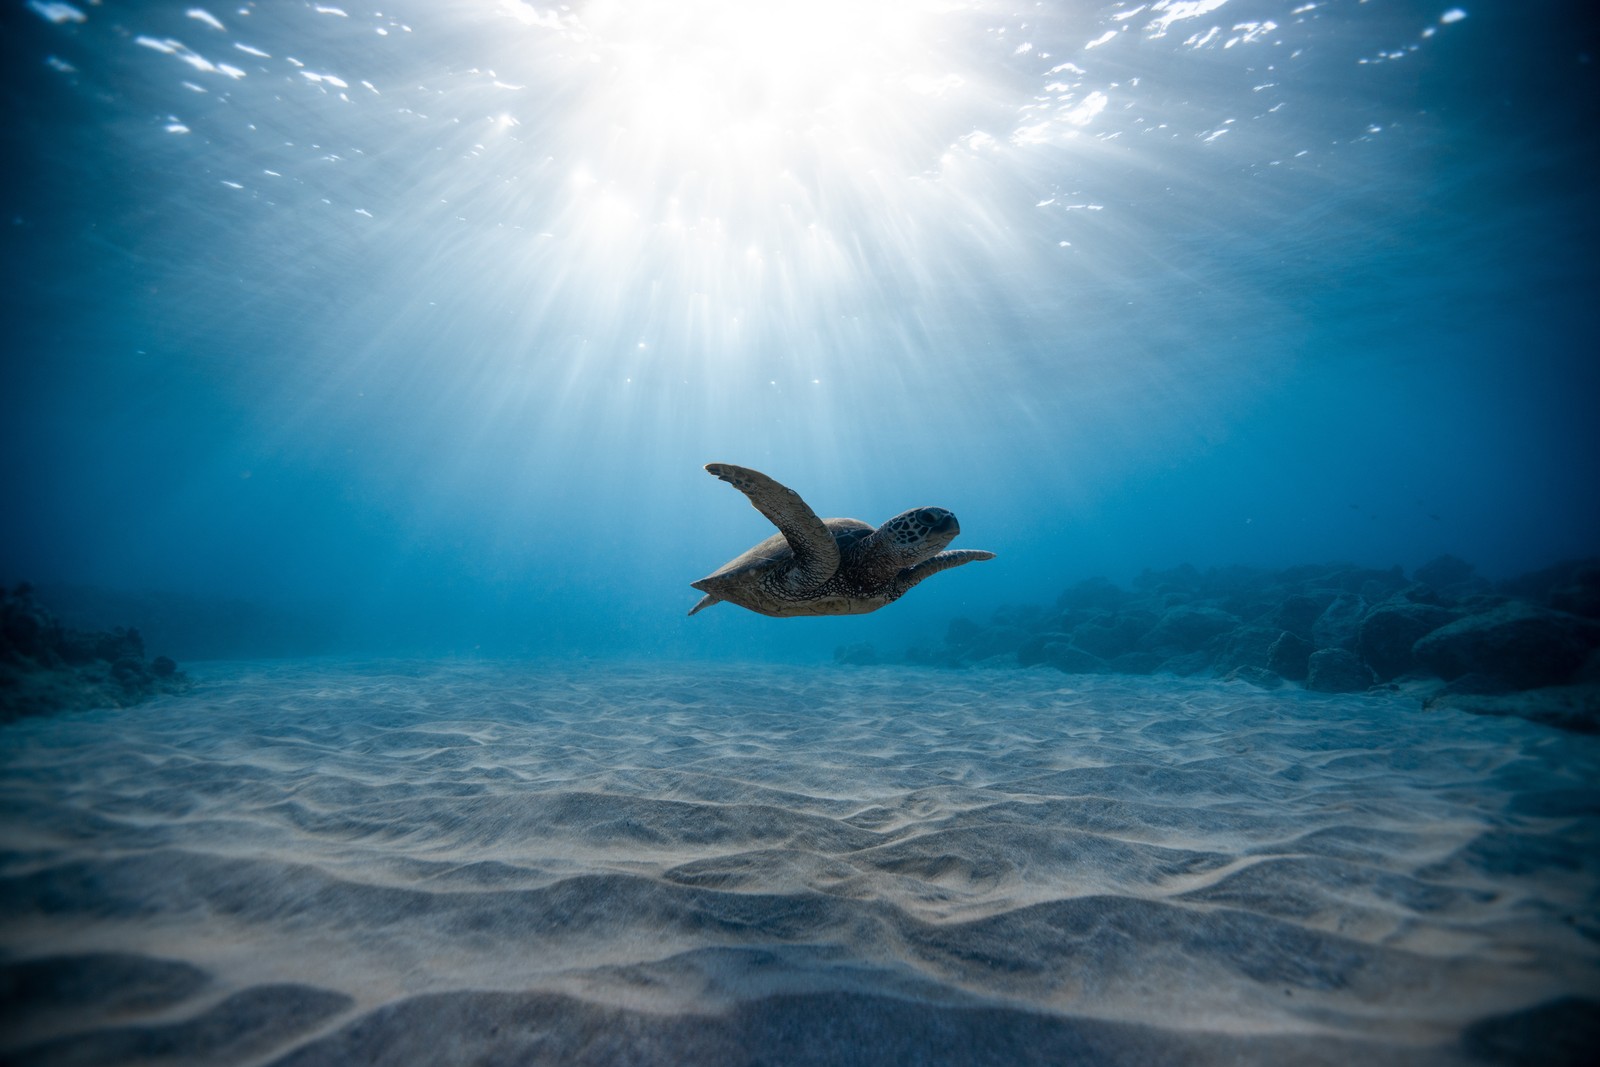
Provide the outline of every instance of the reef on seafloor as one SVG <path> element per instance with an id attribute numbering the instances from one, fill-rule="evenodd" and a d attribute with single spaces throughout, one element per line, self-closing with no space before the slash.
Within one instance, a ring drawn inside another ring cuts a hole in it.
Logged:
<path id="1" fill-rule="evenodd" d="M 1102 578 L 1083 581 L 1061 593 L 1053 606 L 999 607 L 986 623 L 959 617 L 950 623 L 941 645 L 909 648 L 899 661 L 946 667 L 1051 667 L 1070 674 L 1163 674 L 1218 677 L 1268 688 L 1297 684 L 1319 692 L 1360 692 L 1376 687 L 1415 690 L 1430 711 L 1449 708 L 1481 714 L 1513 715 L 1580 732 L 1600 732 L 1600 560 L 1570 561 L 1499 584 L 1477 577 L 1471 564 L 1445 555 L 1407 575 L 1400 567 L 1384 571 L 1339 563 L 1278 570 L 1179 568 L 1145 572 L 1126 590 Z M 859 665 L 896 661 L 868 644 L 838 647 L 836 661 Z"/>
<path id="2" fill-rule="evenodd" d="M 141 635 L 133 627 L 87 632 L 70 629 L 35 602 L 31 586 L 22 583 L 10 589 L 0 589 L 0 723 L 28 716 L 101 707 L 126 707 L 161 694 L 183 692 L 191 684 L 172 659 L 162 655 L 147 660 Z"/>

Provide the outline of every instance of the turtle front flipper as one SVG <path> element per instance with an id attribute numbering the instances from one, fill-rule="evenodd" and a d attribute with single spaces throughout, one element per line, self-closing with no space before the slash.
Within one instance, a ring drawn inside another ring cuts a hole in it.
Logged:
<path id="1" fill-rule="evenodd" d="M 840 552 L 834 538 L 823 522 L 797 493 L 761 472 L 730 464 L 711 463 L 704 466 L 707 471 L 743 492 L 758 511 L 779 529 L 794 554 L 794 564 L 785 579 L 788 594 L 797 597 L 808 596 L 834 576 L 840 564 Z"/>
<path id="2" fill-rule="evenodd" d="M 894 599 L 898 597 L 914 586 L 935 573 L 971 562 L 989 560 L 995 558 L 995 553 L 983 550 L 948 550 L 940 553 L 914 566 L 901 571 L 894 583 Z"/>

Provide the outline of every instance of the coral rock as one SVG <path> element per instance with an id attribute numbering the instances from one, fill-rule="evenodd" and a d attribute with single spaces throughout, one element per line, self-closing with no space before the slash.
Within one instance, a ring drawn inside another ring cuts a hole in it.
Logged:
<path id="1" fill-rule="evenodd" d="M 1472 672 L 1500 678 L 1513 688 L 1535 688 L 1568 682 L 1600 642 L 1600 623 L 1520 602 L 1510 602 L 1492 610 L 1463 618 L 1432 631 L 1417 642 L 1413 649 L 1418 662 L 1448 680 Z"/>

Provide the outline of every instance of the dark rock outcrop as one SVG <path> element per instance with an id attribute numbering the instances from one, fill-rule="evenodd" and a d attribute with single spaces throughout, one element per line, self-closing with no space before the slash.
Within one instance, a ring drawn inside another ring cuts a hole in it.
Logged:
<path id="1" fill-rule="evenodd" d="M 1600 559 L 1585 559 L 1566 562 L 1501 583 L 1497 590 L 1502 594 L 1590 619 L 1600 619 Z"/>
<path id="2" fill-rule="evenodd" d="M 1221 648 L 1213 664 L 1217 672 L 1225 674 L 1241 667 L 1269 669 L 1271 665 L 1271 648 L 1285 632 L 1271 627 L 1246 625 L 1234 630 L 1223 638 Z"/>
<path id="3" fill-rule="evenodd" d="M 31 587 L 22 584 L 10 591 L 0 590 L 0 723 L 26 716 L 100 707 L 126 707 L 162 693 L 180 692 L 188 688 L 188 680 L 166 656 L 147 663 L 142 639 L 137 630 L 130 628 L 96 632 L 80 632 L 65 628 L 57 619 L 34 602 Z"/>
<path id="4" fill-rule="evenodd" d="M 1327 648 L 1314 653 L 1309 657 L 1306 689 L 1330 693 L 1362 692 L 1371 687 L 1376 680 L 1373 673 L 1353 651 L 1341 648 Z"/>
<path id="5" fill-rule="evenodd" d="M 875 646 L 868 641 L 855 644 L 836 646 L 834 653 L 834 661 L 842 665 L 863 666 L 873 666 L 881 663 L 881 658 Z"/>
<path id="6" fill-rule="evenodd" d="M 946 633 L 944 654 L 938 657 L 938 662 L 953 666 L 966 665 L 1000 656 L 1013 657 L 1028 637 L 1027 631 L 1008 622 L 986 627 L 967 618 L 957 618 L 950 623 Z"/>
<path id="7" fill-rule="evenodd" d="M 1600 733 L 1600 684 L 1583 684 L 1498 693 L 1442 692 L 1428 699 L 1423 706 L 1430 711 L 1457 710 L 1479 715 L 1514 716 L 1576 732 L 1591 734 Z"/>
<path id="8" fill-rule="evenodd" d="M 1554 609 L 1590 619 L 1600 619 L 1600 563 L 1583 568 L 1570 576 L 1568 582 L 1550 591 L 1547 598 L 1547 604 Z"/>
<path id="9" fill-rule="evenodd" d="M 1298 682 L 1318 692 L 1360 692 L 1380 683 L 1420 683 L 1433 674 L 1449 682 L 1435 697 L 1439 708 L 1481 697 L 1477 704 L 1571 729 L 1583 729 L 1586 713 L 1548 704 L 1575 699 L 1568 692 L 1524 701 L 1499 699 L 1526 690 L 1600 682 L 1600 560 L 1562 564 L 1494 587 L 1463 560 L 1447 556 L 1433 560 L 1409 579 L 1399 567 L 1385 570 L 1335 563 L 1268 571 L 1234 567 L 1202 571 L 1190 566 L 1144 572 L 1125 590 L 1099 578 L 1079 583 L 1060 595 L 1053 607 L 1014 606 L 997 609 L 988 624 L 962 618 L 951 623 L 942 646 L 907 651 L 909 661 L 953 667 L 986 665 L 1048 666 L 1071 673 L 1167 674 L 1226 678 L 1266 686 Z"/>
<path id="10" fill-rule="evenodd" d="M 1078 647 L 1096 656 L 1109 660 L 1136 650 L 1141 640 L 1156 624 L 1159 618 L 1150 612 L 1135 611 L 1097 615 L 1073 633 L 1073 643 Z"/>
<path id="11" fill-rule="evenodd" d="M 1354 649 L 1356 645 L 1361 621 L 1367 610 L 1367 602 L 1357 593 L 1343 593 L 1334 598 L 1327 606 L 1313 625 L 1312 638 L 1314 645 L 1319 649 L 1335 648 Z"/>
<path id="12" fill-rule="evenodd" d="M 1264 668 L 1251 666 L 1244 666 L 1234 669 L 1224 676 L 1224 681 L 1243 681 L 1263 689 L 1277 689 L 1286 684 L 1284 679 L 1273 671 Z"/>
<path id="13" fill-rule="evenodd" d="M 1041 662 L 1067 673 L 1104 673 L 1108 669 L 1105 661 L 1091 654 L 1069 645 L 1052 643 L 1046 646 Z"/>
<path id="14" fill-rule="evenodd" d="M 1327 607 L 1330 598 L 1322 598 L 1301 594 L 1292 594 L 1285 598 L 1273 616 L 1272 625 L 1278 629 L 1286 631 L 1307 641 L 1311 640 L 1315 623 Z"/>
<path id="15" fill-rule="evenodd" d="M 1444 607 L 1422 603 L 1401 602 L 1381 605 L 1362 618 L 1357 635 L 1357 650 L 1361 658 L 1374 672 L 1380 681 L 1387 681 L 1415 668 L 1417 663 L 1413 647 L 1420 638 L 1458 618 L 1458 613 Z"/>
<path id="16" fill-rule="evenodd" d="M 1288 680 L 1302 681 L 1306 678 L 1309 667 L 1309 659 L 1315 648 L 1311 641 L 1293 632 L 1285 631 L 1274 642 L 1268 651 L 1267 668 Z"/>
<path id="17" fill-rule="evenodd" d="M 1523 689 L 1563 684 L 1574 676 L 1600 642 L 1600 623 L 1562 612 L 1515 601 L 1489 611 L 1468 616 L 1436 629 L 1416 642 L 1414 650 L 1417 661 L 1446 680 L 1472 672 L 1502 679 L 1512 688 Z"/>
<path id="18" fill-rule="evenodd" d="M 1149 675 L 1160 669 L 1163 659 L 1159 654 L 1139 651 L 1133 651 L 1114 658 L 1107 665 L 1112 672 L 1136 675 Z"/>
<path id="19" fill-rule="evenodd" d="M 1239 618 L 1213 607 L 1184 605 L 1170 609 L 1141 639 L 1140 647 L 1147 651 L 1170 651 L 1176 653 L 1196 651 L 1212 639 L 1230 631 L 1239 625 Z"/>

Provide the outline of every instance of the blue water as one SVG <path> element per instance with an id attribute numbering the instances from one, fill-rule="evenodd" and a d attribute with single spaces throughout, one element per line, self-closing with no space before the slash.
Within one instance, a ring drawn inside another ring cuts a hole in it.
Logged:
<path id="1" fill-rule="evenodd" d="M 1384 687 L 1345 649 L 1358 616 L 1365 661 L 1436 666 L 1403 633 L 1460 608 L 1501 635 L 1470 665 L 1553 682 L 1594 679 L 1591 622 L 1524 603 L 1493 611 L 1446 567 L 1412 600 L 1393 573 L 1452 553 L 1492 581 L 1600 551 L 1598 21 L 1578 0 L 1170 0 L 1023 4 L 921 0 L 398 0 L 359 7 L 348 0 L 6 0 L 1 4 L 0 583 L 34 582 L 38 604 L 78 628 L 137 625 L 151 657 L 53 672 L 18 670 L 58 657 L 25 597 L 8 595 L 1 710 L 77 707 L 5 723 L 0 741 L 0 1057 L 11 1063 L 816 1063 L 1579 1064 L 1597 1039 L 1600 758 L 1593 727 L 1591 687 L 1497 694 L 1404 673 Z M 768 619 L 725 602 L 689 618 L 697 581 L 774 530 L 707 462 L 767 471 L 827 515 L 878 522 L 925 505 L 958 515 L 957 548 L 993 551 L 864 617 Z M 1341 561 L 1277 584 L 1146 580 L 1125 615 L 1175 640 L 1113 657 L 1129 629 L 1022 610 L 1096 575 L 1127 586 L 1149 568 L 1280 568 Z M 1590 610 L 1594 583 L 1578 571 L 1535 585 L 1553 607 Z M 1300 632 L 1307 685 L 1275 684 Z M 137 686 L 160 691 L 136 708 L 93 707 Z M 1157 674 L 1074 674 L 1105 659 Z"/>
<path id="2" fill-rule="evenodd" d="M 822 660 L 841 642 L 906 643 L 1004 603 L 1047 601 L 1070 582 L 1180 564 L 1277 566 L 1331 559 L 1410 568 L 1448 551 L 1499 578 L 1600 549 L 1597 459 L 1596 44 L 1593 16 L 1582 3 L 1280 2 L 809 5 L 425 3 L 344 4 L 8 3 L 0 13 L 5 122 L 2 578 L 49 585 L 269 604 L 317 635 L 313 650 Z M 700 470 L 710 460 L 756 467 L 795 487 L 822 513 L 880 521 L 922 503 L 954 510 L 967 546 L 999 558 L 938 576 L 883 612 L 861 618 L 770 620 L 722 604 L 689 620 L 693 582 L 772 531 L 738 494 Z"/>

